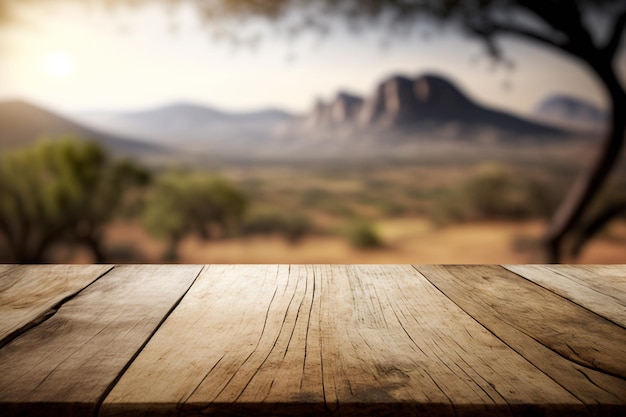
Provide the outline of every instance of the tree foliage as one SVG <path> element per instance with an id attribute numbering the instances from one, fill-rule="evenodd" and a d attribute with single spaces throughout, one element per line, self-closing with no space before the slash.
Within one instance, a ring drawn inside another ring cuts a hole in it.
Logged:
<path id="1" fill-rule="evenodd" d="M 241 220 L 247 207 L 247 200 L 245 195 L 234 185 L 219 177 L 201 173 L 191 173 L 180 171 L 172 171 L 164 174 L 158 178 L 147 198 L 144 216 L 144 224 L 153 234 L 168 239 L 168 248 L 165 257 L 169 262 L 178 259 L 178 246 L 181 240 L 186 236 L 195 234 L 204 239 L 226 234 L 237 227 Z"/>
<path id="2" fill-rule="evenodd" d="M 89 142 L 80 142 L 71 138 L 60 139 L 40 142 L 28 148 L 3 155 L 0 165 L 0 233 L 8 244 L 12 261 L 26 263 L 44 261 L 47 253 L 53 245 L 62 242 L 79 243 L 88 246 L 97 261 L 104 261 L 101 243 L 103 227 L 112 219 L 121 205 L 126 191 L 132 187 L 146 182 L 149 174 L 129 161 L 111 161 L 104 150 L 97 144 Z"/>

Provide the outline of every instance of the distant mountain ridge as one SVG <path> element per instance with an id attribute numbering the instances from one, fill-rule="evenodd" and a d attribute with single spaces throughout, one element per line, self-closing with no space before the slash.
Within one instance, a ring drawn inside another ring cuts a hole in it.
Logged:
<path id="1" fill-rule="evenodd" d="M 296 116 L 278 109 L 263 109 L 259 111 L 236 113 L 186 102 L 179 102 L 140 111 L 102 111 L 74 114 L 63 116 L 25 102 L 16 101 L 0 103 L 0 149 L 25 145 L 42 136 L 71 135 L 95 140 L 118 153 L 129 155 L 142 155 L 158 153 L 180 157 L 182 153 L 194 158 L 203 155 L 232 158 L 271 157 L 355 155 L 400 154 L 437 143 L 449 144 L 452 139 L 455 147 L 460 139 L 471 146 L 478 142 L 490 145 L 503 141 L 519 143 L 575 137 L 574 123 L 566 122 L 559 126 L 513 114 L 483 105 L 466 94 L 451 79 L 435 74 L 426 74 L 413 77 L 394 75 L 382 80 L 367 97 L 340 90 L 330 101 L 318 100 L 310 112 Z M 542 111 L 548 114 L 551 108 L 571 108 L 569 101 L 559 99 L 550 101 Z M 583 111 L 597 119 L 602 117 L 597 111 L 587 109 Z M 569 110 L 566 114 L 580 114 Z"/>
<path id="2" fill-rule="evenodd" d="M 426 129 L 437 129 L 452 124 L 457 125 L 459 136 L 483 129 L 489 129 L 508 135 L 521 135 L 560 136 L 566 134 L 563 130 L 481 105 L 471 99 L 446 77 L 434 74 L 425 74 L 414 78 L 403 75 L 394 75 L 385 79 L 377 85 L 372 95 L 363 97 L 341 91 L 328 103 L 318 99 L 312 111 L 298 120 L 297 124 L 302 130 L 310 132 L 323 131 L 331 131 L 341 129 L 357 133 L 373 129 L 378 131 L 399 130 L 408 132 Z"/>
<path id="3" fill-rule="evenodd" d="M 547 97 L 538 103 L 533 111 L 540 120 L 560 126 L 572 126 L 583 129 L 599 129 L 605 126 L 608 121 L 608 115 L 606 110 L 582 98 L 564 94 L 554 94 Z"/>
<path id="4" fill-rule="evenodd" d="M 208 124 L 225 121 L 250 122 L 254 123 L 288 119 L 292 116 L 285 111 L 274 109 L 265 109 L 257 111 L 232 113 L 206 106 L 187 102 L 176 102 L 151 109 L 131 112 L 109 113 L 120 116 L 155 123 L 168 124 L 172 122 L 201 123 Z"/>
<path id="5" fill-rule="evenodd" d="M 292 115 L 284 111 L 275 109 L 265 109 L 257 111 L 237 113 L 232 113 L 201 105 L 184 102 L 179 102 L 146 110 L 127 112 L 94 112 L 73 115 L 76 119 L 92 127 L 106 129 L 112 132 L 140 137 L 155 143 L 169 144 L 173 140 L 177 145 L 209 143 L 226 139 L 239 140 L 244 139 L 267 138 L 277 126 L 291 119 Z"/>
<path id="6" fill-rule="evenodd" d="M 148 144 L 125 137 L 111 134 L 84 126 L 46 109 L 24 101 L 15 100 L 0 102 L 0 149 L 13 149 L 29 145 L 41 138 L 46 137 L 52 139 L 61 136 L 72 136 L 78 139 L 93 140 L 114 153 L 129 156 L 164 153 L 165 149 L 155 145 Z"/>
<path id="7" fill-rule="evenodd" d="M 400 132 L 404 141 L 419 141 L 430 138 L 495 140 L 519 137 L 531 138 L 563 138 L 570 134 L 566 126 L 556 126 L 526 118 L 483 105 L 468 96 L 453 81 L 442 75 L 429 73 L 418 76 L 393 75 L 379 82 L 371 95 L 363 97 L 346 91 L 339 91 L 331 101 L 318 100 L 311 111 L 303 115 L 295 116 L 282 110 L 266 109 L 253 112 L 235 113 L 188 102 L 180 102 L 140 111 L 124 112 L 94 112 L 74 115 L 75 119 L 91 127 L 117 134 L 141 138 L 147 142 L 177 147 L 193 151 L 219 152 L 226 149 L 230 152 L 252 152 L 263 147 L 268 151 L 273 145 L 303 149 L 307 145 L 298 142 L 312 136 L 341 136 L 354 143 L 369 141 L 373 146 L 389 135 Z"/>

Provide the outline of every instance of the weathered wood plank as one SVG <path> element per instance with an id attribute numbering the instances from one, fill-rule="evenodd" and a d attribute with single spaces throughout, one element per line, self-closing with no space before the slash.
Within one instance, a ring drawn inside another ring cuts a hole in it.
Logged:
<path id="1" fill-rule="evenodd" d="M 516 415 L 526 413 L 586 415 L 588 410 L 579 401 L 466 314 L 410 266 L 284 266 L 212 266 L 204 271 L 184 298 L 125 373 L 102 404 L 98 416 L 181 415 L 384 415 Z"/>
<path id="2" fill-rule="evenodd" d="M 93 415 L 97 405 L 123 370 L 190 286 L 202 267 L 198 266 L 144 266 L 118 266 L 65 304 L 49 319 L 15 339 L 0 350 L 0 415 Z"/>
<path id="3" fill-rule="evenodd" d="M 14 265 L 2 264 L 0 267 L 0 293 L 6 288 L 13 284 L 14 278 L 9 272 L 16 269 L 20 265 Z"/>
<path id="4" fill-rule="evenodd" d="M 57 305 L 65 299 L 74 295 L 112 268 L 112 266 L 100 265 L 81 266 L 77 265 L 23 265 L 25 266 L 7 267 L 3 274 L 0 270 L 0 347 L 23 330 L 42 320 L 46 315 L 51 314 Z"/>
<path id="5" fill-rule="evenodd" d="M 626 266 L 574 265 L 504 265 L 505 268 L 526 278 L 580 305 L 585 307 L 606 318 L 626 328 Z"/>
<path id="6" fill-rule="evenodd" d="M 7 271 L 16 267 L 18 265 L 4 264 L 0 264 L 0 274 L 1 274 Z"/>
<path id="7" fill-rule="evenodd" d="M 536 366 L 586 404 L 593 414 L 622 415 L 626 414 L 626 331 L 617 325 L 511 272 L 497 266 L 415 266 L 419 271 L 442 292 L 509 346 Z"/>

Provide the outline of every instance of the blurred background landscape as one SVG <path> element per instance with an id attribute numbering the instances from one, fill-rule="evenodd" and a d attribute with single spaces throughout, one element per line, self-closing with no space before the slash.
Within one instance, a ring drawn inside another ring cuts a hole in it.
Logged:
<path id="1" fill-rule="evenodd" d="M 399 35 L 377 26 L 353 30 L 330 14 L 327 29 L 289 33 L 262 19 L 247 20 L 245 31 L 233 37 L 199 15 L 192 2 L 120 2 L 34 1 L 3 1 L 0 30 L 0 262 L 367 263 L 525 263 L 542 261 L 545 230 L 573 183 L 588 168 L 611 124 L 607 95 L 583 65 L 520 40 L 505 38 L 502 42 L 509 58 L 494 61 L 479 42 L 471 42 L 460 31 L 426 22 L 413 31 Z M 622 155 L 576 228 L 588 241 L 572 239 L 562 261 L 586 263 L 626 263 L 626 216 L 621 212 L 596 228 L 593 219 L 606 208 L 626 205 L 626 164 Z M 624 80 L 626 57 L 620 47 L 615 72 Z"/>

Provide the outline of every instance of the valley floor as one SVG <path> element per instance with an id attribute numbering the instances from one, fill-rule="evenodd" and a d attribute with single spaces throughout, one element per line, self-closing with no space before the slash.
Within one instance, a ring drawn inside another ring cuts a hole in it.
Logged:
<path id="1" fill-rule="evenodd" d="M 181 245 L 179 262 L 184 263 L 414 263 L 421 264 L 444 263 L 462 264 L 521 263 L 535 263 L 542 262 L 538 252 L 537 242 L 543 230 L 543 225 L 540 221 L 518 222 L 481 222 L 435 227 L 425 218 L 401 218 L 379 221 L 375 225 L 383 241 L 383 248 L 361 250 L 353 248 L 342 236 L 326 235 L 315 235 L 307 237 L 297 244 L 290 244 L 280 237 L 249 237 L 231 238 L 205 242 L 194 238 L 186 239 Z M 166 243 L 152 239 L 138 224 L 117 222 L 108 230 L 106 244 L 112 262 L 163 262 L 162 256 Z M 579 263 L 626 263 L 626 222 L 621 222 L 591 242 L 579 258 L 565 261 Z M 60 255 L 64 262 L 91 262 L 90 256 L 82 251 Z"/>

